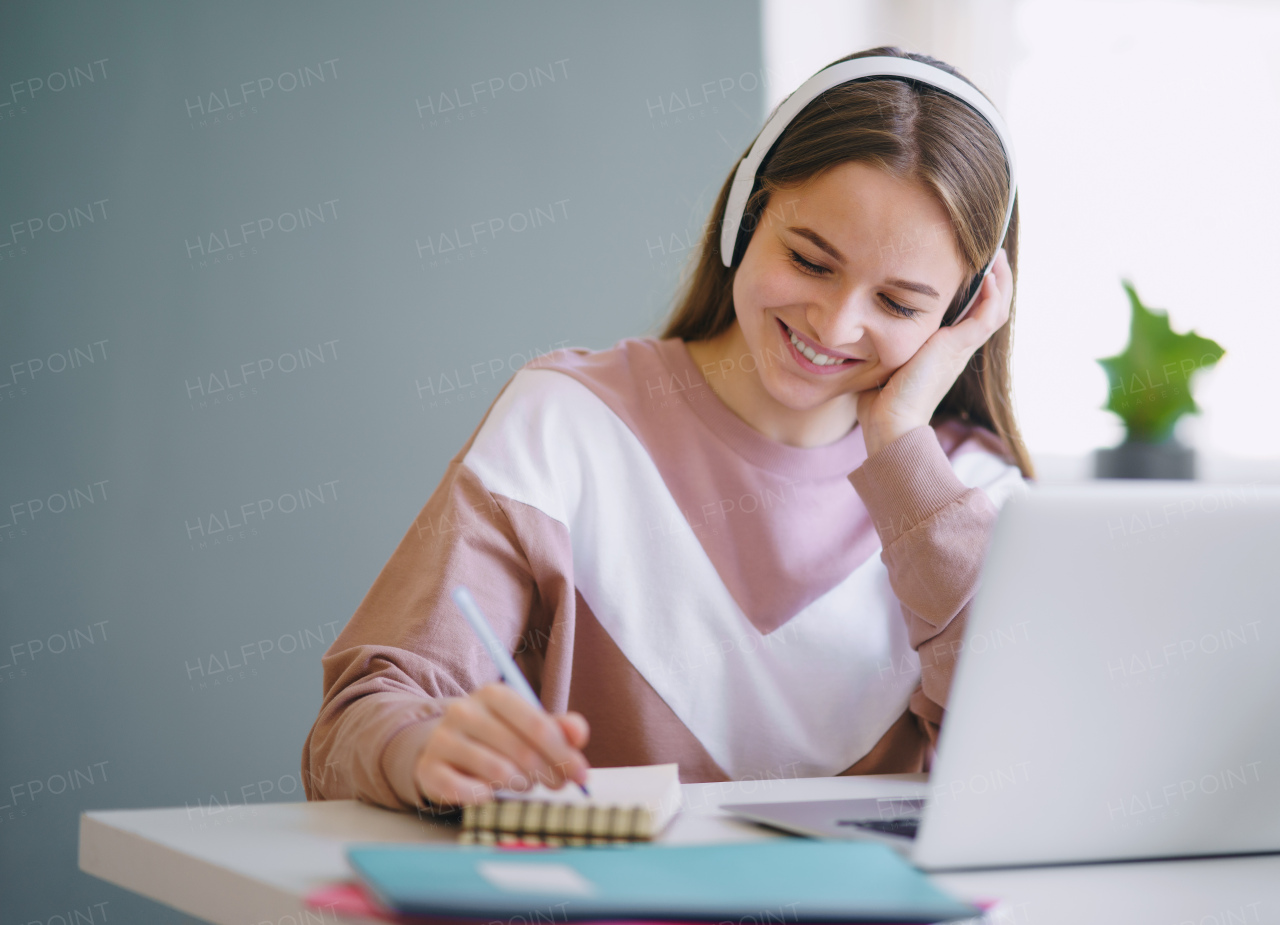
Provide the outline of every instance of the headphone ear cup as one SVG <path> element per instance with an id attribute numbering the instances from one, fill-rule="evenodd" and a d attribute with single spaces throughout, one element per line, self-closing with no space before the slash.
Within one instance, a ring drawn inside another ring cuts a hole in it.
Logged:
<path id="1" fill-rule="evenodd" d="M 965 291 L 965 295 L 960 303 L 962 307 L 959 313 L 949 321 L 945 322 L 942 326 L 953 326 L 964 318 L 972 307 L 976 294 L 980 289 L 985 278 L 985 273 L 980 273 L 972 278 Z"/>
<path id="2" fill-rule="evenodd" d="M 730 267 L 737 267 L 742 261 L 742 257 L 746 257 L 746 248 L 751 242 L 751 232 L 755 231 L 755 226 L 759 219 L 759 215 L 754 215 L 749 211 L 744 210 L 741 221 L 737 227 L 737 236 L 733 241 L 733 259 L 730 263 Z M 746 200 L 750 203 L 751 199 L 760 188 L 760 181 L 757 177 Z"/>
<path id="3" fill-rule="evenodd" d="M 750 240 L 750 233 L 746 231 L 745 227 L 740 227 L 736 238 L 733 256 L 731 264 L 731 268 L 737 268 L 740 264 L 744 256 Z"/>

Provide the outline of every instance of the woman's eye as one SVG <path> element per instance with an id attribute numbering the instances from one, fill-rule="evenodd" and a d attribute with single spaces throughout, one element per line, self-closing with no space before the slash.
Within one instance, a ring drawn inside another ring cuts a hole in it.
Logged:
<path id="1" fill-rule="evenodd" d="M 804 273 L 815 276 L 823 276 L 831 272 L 826 268 L 809 261 L 793 249 L 788 249 L 791 262 Z M 893 313 L 904 318 L 914 318 L 920 311 L 899 304 L 887 296 L 882 294 L 881 297 L 889 310 Z"/>
<path id="2" fill-rule="evenodd" d="M 903 306 L 886 296 L 882 294 L 881 297 L 883 299 L 890 311 L 904 318 L 911 318 L 918 314 L 918 310 L 913 309 Z"/>
<path id="3" fill-rule="evenodd" d="M 829 272 L 826 268 L 808 261 L 797 252 L 792 249 L 789 249 L 790 260 L 802 271 L 810 275 L 819 276 L 825 275 Z"/>

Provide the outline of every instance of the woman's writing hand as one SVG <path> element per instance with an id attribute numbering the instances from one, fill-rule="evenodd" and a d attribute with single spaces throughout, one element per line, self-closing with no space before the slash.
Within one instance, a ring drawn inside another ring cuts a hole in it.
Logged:
<path id="1" fill-rule="evenodd" d="M 862 427 L 869 458 L 898 437 L 919 426 L 928 424 L 939 404 L 963 371 L 970 358 L 1009 318 L 1013 290 L 1012 273 L 1003 247 L 993 263 L 991 273 L 985 277 L 973 307 L 960 323 L 936 330 L 909 360 L 896 370 L 883 386 L 857 393 L 857 418 Z"/>
<path id="2" fill-rule="evenodd" d="M 568 781 L 585 783 L 588 764 L 581 751 L 590 736 L 586 718 L 575 712 L 552 716 L 529 704 L 504 683 L 490 683 L 469 696 L 452 701 L 417 755 L 414 771 L 418 790 L 432 802 L 441 805 L 469 805 L 489 801 L 497 789 L 524 791 L 539 782 L 555 790 Z"/>

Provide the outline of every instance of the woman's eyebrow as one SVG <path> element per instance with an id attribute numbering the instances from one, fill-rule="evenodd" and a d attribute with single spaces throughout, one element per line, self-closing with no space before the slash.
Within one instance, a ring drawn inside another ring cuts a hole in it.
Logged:
<path id="1" fill-rule="evenodd" d="M 926 284 L 904 280 L 896 278 L 886 280 L 886 284 L 895 287 L 916 292 L 934 299 L 939 298 L 939 293 L 932 287 Z"/>
<path id="2" fill-rule="evenodd" d="M 842 264 L 845 262 L 843 255 L 829 242 L 819 234 L 811 229 L 800 227 L 788 227 L 787 230 L 805 238 Z M 885 281 L 888 285 L 914 292 L 933 298 L 939 298 L 939 293 L 933 287 L 923 283 L 909 281 L 898 278 L 893 278 Z"/>
<path id="3" fill-rule="evenodd" d="M 843 256 L 837 249 L 818 233 L 808 228 L 790 226 L 787 230 L 805 238 L 842 264 L 846 261 Z"/>

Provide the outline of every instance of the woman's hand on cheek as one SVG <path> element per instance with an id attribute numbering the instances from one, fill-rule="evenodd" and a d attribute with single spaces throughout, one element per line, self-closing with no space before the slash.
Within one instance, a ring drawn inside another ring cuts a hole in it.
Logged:
<path id="1" fill-rule="evenodd" d="M 960 323 L 936 330 L 907 362 L 897 369 L 883 386 L 857 393 L 857 417 L 862 427 L 869 458 L 898 437 L 919 426 L 928 424 L 939 404 L 963 371 L 970 358 L 1009 318 L 1013 291 L 1012 274 L 1003 247 L 993 263 L 992 271 L 984 280 L 975 304 Z"/>

